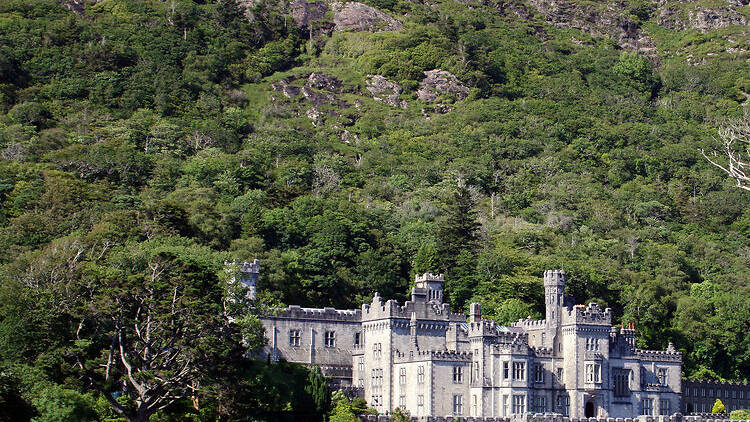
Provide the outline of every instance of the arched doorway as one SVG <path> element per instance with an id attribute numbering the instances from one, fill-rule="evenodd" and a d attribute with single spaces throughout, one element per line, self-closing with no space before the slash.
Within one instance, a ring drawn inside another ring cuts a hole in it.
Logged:
<path id="1" fill-rule="evenodd" d="M 590 401 L 586 403 L 585 408 L 585 417 L 588 418 L 594 417 L 595 415 L 594 402 Z"/>

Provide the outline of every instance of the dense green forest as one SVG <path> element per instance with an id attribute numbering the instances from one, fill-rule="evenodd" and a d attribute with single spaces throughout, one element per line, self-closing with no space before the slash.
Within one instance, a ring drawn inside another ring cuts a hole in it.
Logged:
<path id="1" fill-rule="evenodd" d="M 578 303 L 593 301 L 612 308 L 617 323 L 635 323 L 641 347 L 664 349 L 670 340 L 684 353 L 684 376 L 747 380 L 750 371 L 750 196 L 700 154 L 721 148 L 717 130 L 729 119 L 741 119 L 750 100 L 750 8 L 721 0 L 690 2 L 627 0 L 616 4 L 570 0 L 570 13 L 593 9 L 602 21 L 611 14 L 636 28 L 646 46 L 633 48 L 600 29 L 571 24 L 522 0 L 365 0 L 380 19 L 369 28 L 345 27 L 325 2 L 103 0 L 99 1 L 3 0 L 0 7 L 0 406 L 14 410 L 16 420 L 55 421 L 114 420 L 269 420 L 306 409 L 349 411 L 365 408 L 340 397 L 333 405 L 322 396 L 321 374 L 290 364 L 269 365 L 243 357 L 263 336 L 241 293 L 228 297 L 224 259 L 259 259 L 262 266 L 260 307 L 282 305 L 357 307 L 376 291 L 386 298 L 405 299 L 415 272 L 445 272 L 447 295 L 454 311 L 480 301 L 485 315 L 504 323 L 543 313 L 542 271 L 563 267 Z M 726 26 L 693 28 L 689 19 L 705 7 L 731 14 Z M 425 71 L 443 69 L 450 86 L 423 96 Z M 373 74 L 386 79 L 391 98 L 376 93 Z"/>

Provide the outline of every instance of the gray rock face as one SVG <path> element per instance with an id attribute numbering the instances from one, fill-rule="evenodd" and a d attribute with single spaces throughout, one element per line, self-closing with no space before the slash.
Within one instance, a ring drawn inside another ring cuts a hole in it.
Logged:
<path id="1" fill-rule="evenodd" d="M 622 6 L 616 3 L 603 5 L 603 7 L 598 9 L 564 0 L 530 0 L 529 2 L 542 14 L 547 22 L 559 27 L 568 27 L 577 29 L 596 37 L 608 37 L 614 39 L 621 47 L 644 52 L 654 51 L 655 47 L 652 39 L 640 29 L 639 24 L 623 14 Z"/>
<path id="2" fill-rule="evenodd" d="M 454 95 L 459 100 L 463 100 L 468 96 L 469 88 L 465 86 L 451 73 L 440 69 L 425 71 L 425 78 L 421 81 L 420 88 L 417 92 L 418 98 L 426 102 L 433 102 L 442 94 L 448 93 Z"/>
<path id="3" fill-rule="evenodd" d="M 290 3 L 291 13 L 294 20 L 298 27 L 303 28 L 308 28 L 311 22 L 320 22 L 324 19 L 329 8 L 325 1 L 317 1 L 295 0 Z"/>
<path id="4" fill-rule="evenodd" d="M 306 85 L 319 90 L 324 90 L 334 92 L 339 92 L 341 88 L 342 84 L 338 79 L 332 76 L 320 73 L 313 72 L 308 76 Z"/>
<path id="5" fill-rule="evenodd" d="M 402 29 L 402 24 L 388 15 L 370 6 L 357 2 L 334 2 L 329 5 L 334 13 L 334 23 L 336 31 L 345 31 L 360 32 L 364 31 L 377 32 L 396 30 Z"/>
<path id="6" fill-rule="evenodd" d="M 686 13 L 672 6 L 666 6 L 659 9 L 658 21 L 659 25 L 672 29 L 680 30 L 693 29 L 704 33 L 716 29 L 734 25 L 748 25 L 749 20 L 731 7 L 723 8 L 706 8 L 691 10 Z M 740 6 L 734 4 L 730 2 L 731 6 Z"/>
<path id="7" fill-rule="evenodd" d="M 403 100 L 399 100 L 399 96 L 402 91 L 402 87 L 396 83 L 388 80 L 384 77 L 380 75 L 368 75 L 366 82 L 366 88 L 373 96 L 375 100 L 384 102 L 394 107 L 408 108 L 408 103 Z"/>

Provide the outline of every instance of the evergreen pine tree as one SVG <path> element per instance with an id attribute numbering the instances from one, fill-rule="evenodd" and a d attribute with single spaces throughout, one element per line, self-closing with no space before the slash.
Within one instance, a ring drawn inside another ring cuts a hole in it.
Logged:
<path id="1" fill-rule="evenodd" d="M 328 412 L 331 402 L 331 394 L 324 376 L 318 366 L 314 366 L 311 370 L 308 377 L 308 383 L 305 390 L 312 398 L 317 415 L 323 416 Z"/>
<path id="2" fill-rule="evenodd" d="M 479 226 L 474 208 L 474 204 L 469 191 L 464 187 L 459 187 L 452 196 L 452 200 L 447 205 L 446 211 L 438 223 L 438 237 L 439 241 L 437 247 L 442 272 L 446 274 L 446 289 L 450 302 L 454 309 L 461 309 L 469 298 L 476 283 L 475 271 L 476 265 L 477 234 Z"/>

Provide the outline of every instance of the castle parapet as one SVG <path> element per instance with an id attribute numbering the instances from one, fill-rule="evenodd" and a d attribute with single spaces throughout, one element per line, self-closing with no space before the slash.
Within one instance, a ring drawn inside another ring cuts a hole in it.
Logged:
<path id="1" fill-rule="evenodd" d="M 581 305 L 576 305 L 569 310 L 567 314 L 567 323 L 595 325 L 611 325 L 612 313 L 610 308 L 603 309 L 596 303 L 591 301 L 587 306 Z"/>
<path id="2" fill-rule="evenodd" d="M 520 327 L 530 329 L 538 329 L 545 328 L 546 324 L 546 320 L 542 319 L 543 320 L 535 320 L 528 318 L 526 319 L 520 319 L 517 321 L 512 323 L 512 326 L 516 327 Z"/>
<path id="3" fill-rule="evenodd" d="M 657 351 L 651 350 L 635 349 L 634 354 L 635 356 L 639 357 L 643 360 L 656 361 L 663 361 L 682 362 L 682 354 L 677 351 Z"/>
<path id="4" fill-rule="evenodd" d="M 291 305 L 286 308 L 279 309 L 271 315 L 269 315 L 265 318 L 277 318 L 290 319 L 313 320 L 342 321 L 360 322 L 362 318 L 362 314 L 361 310 L 340 310 L 328 307 L 324 308 L 305 308 L 295 305 Z"/>

